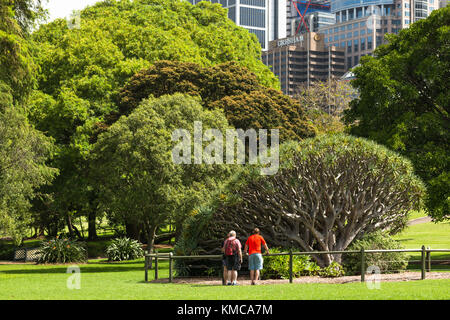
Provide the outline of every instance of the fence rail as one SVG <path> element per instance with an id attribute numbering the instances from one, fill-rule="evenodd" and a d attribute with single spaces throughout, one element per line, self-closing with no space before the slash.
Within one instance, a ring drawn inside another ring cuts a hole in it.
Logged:
<path id="1" fill-rule="evenodd" d="M 450 252 L 450 249 L 430 249 L 423 246 L 419 249 L 383 249 L 367 250 L 363 249 L 359 250 L 335 251 L 324 251 L 288 252 L 266 254 L 263 256 L 289 256 L 289 282 L 293 283 L 293 256 L 300 255 L 336 254 L 360 254 L 361 268 L 361 282 L 365 281 L 366 268 L 365 261 L 366 254 L 377 253 L 400 252 L 421 252 L 421 259 L 417 261 L 421 263 L 421 278 L 423 281 L 426 277 L 426 271 L 431 272 L 431 252 Z M 173 261 L 176 259 L 222 259 L 223 255 L 201 255 L 179 256 L 174 255 L 171 253 L 157 253 L 149 253 L 145 254 L 145 282 L 148 282 L 148 270 L 151 269 L 152 260 L 155 259 L 155 266 L 154 270 L 155 274 L 155 280 L 158 280 L 158 260 L 169 260 L 169 283 L 173 283 Z"/>

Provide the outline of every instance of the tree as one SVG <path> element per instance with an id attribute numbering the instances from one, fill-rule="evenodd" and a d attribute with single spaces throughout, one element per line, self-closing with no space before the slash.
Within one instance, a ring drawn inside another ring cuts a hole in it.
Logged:
<path id="1" fill-rule="evenodd" d="M 296 140 L 315 135 L 315 129 L 305 116 L 303 106 L 280 91 L 260 85 L 255 74 L 233 62 L 228 62 L 210 67 L 202 68 L 199 64 L 165 61 L 158 61 L 151 67 L 141 71 L 131 78 L 120 92 L 119 113 L 111 115 L 112 122 L 122 114 L 127 114 L 133 110 L 141 100 L 151 95 L 158 97 L 165 94 L 171 94 L 178 92 L 201 97 L 203 106 L 208 109 L 220 109 L 224 111 L 229 123 L 236 128 L 246 129 L 280 129 L 280 141 Z"/>
<path id="2" fill-rule="evenodd" d="M 41 186 L 49 183 L 57 171 L 45 165 L 51 153 L 51 140 L 32 127 L 26 119 L 24 106 L 34 83 L 35 69 L 30 53 L 30 46 L 27 40 L 29 27 L 41 12 L 40 3 L 36 2 L 37 8 L 31 7 L 31 1 L 0 1 L 0 8 L 0 230 L 13 237 L 15 245 L 20 245 L 32 221 L 32 215 L 30 214 L 31 200 L 37 196 L 37 189 Z"/>
<path id="3" fill-rule="evenodd" d="M 351 133 L 360 136 L 370 138 L 408 157 L 414 165 L 415 171 L 426 183 L 428 190 L 426 209 L 435 221 L 449 219 L 450 209 L 449 167 L 450 163 L 450 121 L 449 114 L 450 98 L 449 94 L 450 62 L 450 7 L 433 11 L 428 18 L 416 22 L 409 28 L 400 31 L 399 35 L 388 35 L 388 45 L 380 46 L 375 52 L 375 57 L 364 57 L 361 61 L 361 66 L 353 70 L 357 79 L 352 82 L 361 95 L 351 103 L 351 108 L 346 114 L 346 122 L 351 125 Z"/>
<path id="4" fill-rule="evenodd" d="M 171 218 L 181 222 L 203 201 L 208 199 L 213 190 L 219 187 L 230 174 L 233 166 L 217 164 L 178 164 L 173 160 L 172 151 L 178 142 L 172 140 L 172 133 L 177 129 L 184 129 L 193 133 L 194 121 L 201 121 L 204 130 L 211 128 L 223 131 L 229 126 L 220 110 L 203 110 L 198 100 L 181 94 L 146 100 L 128 116 L 123 116 L 106 131 L 100 135 L 92 153 L 93 167 L 98 183 L 101 205 L 106 211 L 124 221 L 128 221 L 143 225 L 147 236 L 148 249 L 152 250 L 157 229 Z M 190 139 L 188 146 L 191 151 L 195 139 Z M 193 154 L 182 155 L 193 161 Z"/>
<path id="5" fill-rule="evenodd" d="M 319 133 L 334 133 L 343 132 L 345 128 L 343 121 L 343 112 L 349 108 L 351 100 L 356 97 L 355 91 L 346 81 L 333 80 L 325 82 L 318 81 L 310 83 L 309 87 L 305 85 L 299 87 L 295 97 L 304 108 L 307 116 L 313 123 L 316 127 Z"/>
<path id="6" fill-rule="evenodd" d="M 209 66 L 228 61 L 234 61 L 254 72 L 259 81 L 267 86 L 278 86 L 276 78 L 260 60 L 260 46 L 256 37 L 227 18 L 226 10 L 217 5 L 205 2 L 194 6 L 187 1 L 167 0 L 101 1 L 81 11 L 81 27 L 69 29 L 65 20 L 61 19 L 42 25 L 32 36 L 37 45 L 35 57 L 39 67 L 38 88 L 33 95 L 33 104 L 30 108 L 29 118 L 36 127 L 55 139 L 57 149 L 52 164 L 60 169 L 60 174 L 49 191 L 55 201 L 38 204 L 45 212 L 58 212 L 66 220 L 70 231 L 72 214 L 89 216 L 91 236 L 95 236 L 95 216 L 98 212 L 95 189 L 91 184 L 88 159 L 93 145 L 98 124 L 104 122 L 107 115 L 118 111 L 116 100 L 119 90 L 132 75 L 158 60 L 165 59 L 176 61 L 195 62 L 202 66 Z"/>
<path id="7" fill-rule="evenodd" d="M 272 176 L 260 176 L 253 168 L 248 166 L 216 197 L 216 201 L 208 206 L 203 207 L 202 213 L 190 220 L 185 227 L 184 236 L 177 249 L 182 255 L 194 252 L 217 253 L 220 241 L 229 230 L 235 230 L 240 237 L 248 237 L 255 226 L 259 227 L 270 247 L 296 247 L 302 251 L 337 251 L 344 250 L 356 239 L 367 233 L 381 229 L 394 235 L 405 227 L 410 210 L 419 207 L 425 190 L 421 181 L 413 173 L 413 167 L 409 161 L 384 147 L 368 140 L 342 135 L 324 135 L 298 142 L 292 142 L 282 145 L 280 152 L 280 171 Z M 337 254 L 314 255 L 315 260 L 323 267 L 334 261 L 341 262 L 341 256 Z"/>

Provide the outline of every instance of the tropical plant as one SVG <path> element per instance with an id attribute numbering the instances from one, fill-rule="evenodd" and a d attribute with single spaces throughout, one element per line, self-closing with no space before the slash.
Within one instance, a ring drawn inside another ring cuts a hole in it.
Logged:
<path id="1" fill-rule="evenodd" d="M 109 261 L 115 261 L 132 260 L 137 259 L 143 257 L 144 253 L 142 246 L 138 241 L 130 238 L 122 237 L 124 238 L 117 238 L 112 240 L 111 244 L 107 247 L 106 252 Z"/>
<path id="2" fill-rule="evenodd" d="M 68 238 L 58 238 L 57 238 L 42 242 L 39 250 L 41 254 L 38 263 L 58 263 L 81 262 L 85 262 L 87 259 L 87 253 L 84 244 Z"/>
<path id="3" fill-rule="evenodd" d="M 200 234 L 195 240 L 197 247 L 210 254 L 217 253 L 216 243 L 230 230 L 235 230 L 241 237 L 248 237 L 255 226 L 259 228 L 270 247 L 291 247 L 298 248 L 302 251 L 343 251 L 356 239 L 367 233 L 379 230 L 383 230 L 392 234 L 399 232 L 406 226 L 410 210 L 420 207 L 425 191 L 423 184 L 414 173 L 412 165 L 408 160 L 384 147 L 365 139 L 341 134 L 337 135 L 324 135 L 298 142 L 286 143 L 280 147 L 280 167 L 277 174 L 262 177 L 258 166 L 246 166 L 215 196 L 208 222 L 204 228 L 208 230 L 208 238 Z M 334 261 L 341 263 L 342 256 L 338 254 L 311 255 L 322 268 Z M 195 216 L 193 221 L 186 228 L 196 228 Z"/>

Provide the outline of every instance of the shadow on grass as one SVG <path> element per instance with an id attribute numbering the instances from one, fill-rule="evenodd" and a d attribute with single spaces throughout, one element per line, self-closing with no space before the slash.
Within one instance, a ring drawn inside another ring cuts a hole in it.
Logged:
<path id="1" fill-rule="evenodd" d="M 81 272 L 86 274 L 91 273 L 107 273 L 120 272 L 141 271 L 144 275 L 144 265 L 138 266 L 109 265 L 97 266 L 91 266 L 84 264 L 71 263 L 73 264 L 61 265 L 52 267 L 48 265 L 44 266 L 40 265 L 31 266 L 25 269 L 19 269 L 1 270 L 0 268 L 0 273 L 5 274 L 49 274 L 66 273 L 67 268 L 72 265 L 79 265 Z"/>

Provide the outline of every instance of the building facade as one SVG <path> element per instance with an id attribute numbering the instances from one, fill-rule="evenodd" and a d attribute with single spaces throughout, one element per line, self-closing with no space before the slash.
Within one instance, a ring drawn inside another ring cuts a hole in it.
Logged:
<path id="1" fill-rule="evenodd" d="M 339 47 L 345 50 L 345 66 L 347 70 L 358 64 L 361 57 L 365 55 L 372 55 L 375 48 L 386 42 L 384 36 L 388 33 L 398 33 L 401 29 L 409 27 L 411 23 L 427 17 L 432 10 L 436 9 L 437 0 L 331 0 L 331 12 L 336 15 L 336 24 L 319 29 L 319 32 L 324 34 L 326 46 Z"/>
<path id="2" fill-rule="evenodd" d="M 272 40 L 286 37 L 286 0 L 208 0 L 213 3 L 218 3 L 228 10 L 228 17 L 238 25 L 245 28 L 251 33 L 255 34 L 259 41 L 263 50 L 267 50 L 270 41 Z M 188 0 L 191 4 L 196 4 L 201 1 L 209 1 L 207 0 Z"/>
<path id="3" fill-rule="evenodd" d="M 287 17 L 287 37 L 306 32 L 317 32 L 320 28 L 328 26 L 336 23 L 335 15 L 331 13 L 330 3 L 329 0 L 288 0 Z"/>
<path id="4" fill-rule="evenodd" d="M 344 49 L 334 46 L 325 46 L 324 40 L 323 36 L 318 33 L 311 32 L 283 39 L 276 40 L 269 42 L 269 49 L 261 54 L 263 63 L 270 67 L 273 73 L 278 76 L 283 93 L 288 95 L 293 96 L 301 85 L 308 85 L 314 81 L 326 81 L 330 79 L 339 78 L 345 73 L 344 66 L 345 62 L 344 55 Z"/>

